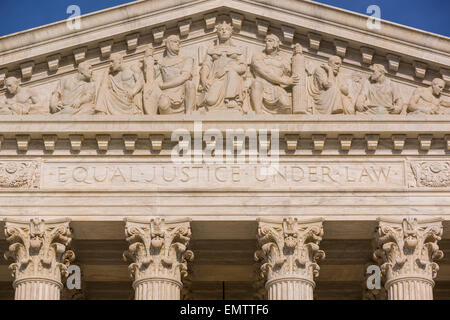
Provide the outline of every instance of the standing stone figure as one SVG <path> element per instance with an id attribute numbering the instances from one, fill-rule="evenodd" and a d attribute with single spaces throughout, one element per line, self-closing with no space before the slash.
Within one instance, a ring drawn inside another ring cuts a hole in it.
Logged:
<path id="1" fill-rule="evenodd" d="M 26 88 L 22 88 L 20 85 L 20 81 L 16 77 L 10 76 L 5 81 L 5 86 L 7 90 L 3 101 L 0 101 L 0 115 L 16 115 L 39 114 L 43 114 L 47 111 L 42 105 L 39 96 L 32 89 Z"/>
<path id="2" fill-rule="evenodd" d="M 372 66 L 373 73 L 363 84 L 361 91 L 358 96 L 356 102 L 356 109 L 358 114 L 400 114 L 403 109 L 403 102 L 396 86 L 386 76 L 387 71 L 383 65 L 376 64 Z"/>
<path id="3" fill-rule="evenodd" d="M 291 87 L 299 82 L 299 77 L 295 75 L 291 75 L 291 63 L 289 59 L 279 52 L 280 39 L 275 35 L 270 34 L 266 36 L 266 47 L 263 52 L 254 55 L 251 64 L 251 69 L 255 77 L 251 89 L 251 100 L 256 113 L 259 114 L 263 113 L 278 114 L 288 114 L 292 113 L 292 98 L 287 92 L 285 88 Z"/>
<path id="4" fill-rule="evenodd" d="M 105 74 L 99 90 L 96 110 L 101 113 L 109 115 L 116 115 L 125 114 L 130 115 L 143 114 L 142 101 L 142 90 L 144 82 L 142 72 L 136 67 L 129 67 L 124 65 L 122 55 L 114 54 L 111 57 L 111 64 L 109 70 L 105 72 Z"/>
<path id="5" fill-rule="evenodd" d="M 312 98 L 312 114 L 354 114 L 354 109 L 349 94 L 349 90 L 346 82 L 339 73 L 342 63 L 341 57 L 336 56 L 329 57 L 328 64 L 323 64 L 315 69 L 309 82 L 308 89 L 309 94 Z"/>
<path id="6" fill-rule="evenodd" d="M 408 110 L 408 114 L 442 114 L 450 112 L 450 102 L 443 100 L 441 94 L 445 86 L 445 81 L 439 78 L 435 78 L 432 82 L 431 86 L 427 88 L 416 88 L 409 102 L 407 112 Z"/>
<path id="7" fill-rule="evenodd" d="M 75 77 L 70 77 L 60 80 L 56 89 L 52 94 L 50 102 L 50 112 L 56 114 L 84 114 L 93 115 L 95 112 L 96 87 L 92 79 L 92 65 L 86 61 L 79 64 L 78 69 L 78 73 Z"/>
<path id="8" fill-rule="evenodd" d="M 196 94 L 196 90 L 192 80 L 192 76 L 194 64 L 194 59 L 191 57 L 184 57 L 180 56 L 180 38 L 176 35 L 171 35 L 165 41 L 166 48 L 162 58 L 157 61 L 154 70 L 154 79 L 160 78 L 156 85 L 152 86 L 152 91 L 156 91 L 159 93 L 152 92 L 152 99 L 149 100 L 149 103 L 157 103 L 158 109 L 160 114 L 166 114 L 185 113 L 190 114 L 193 110 Z M 146 108 L 146 113 L 150 109 L 156 111 L 154 107 Z M 149 72 L 153 72 L 150 67 Z M 148 60 L 144 59 L 144 62 Z"/>
<path id="9" fill-rule="evenodd" d="M 232 26 L 225 22 L 217 26 L 218 41 L 216 45 L 208 49 L 205 59 L 200 70 L 200 90 L 203 95 L 202 103 L 208 111 L 225 110 L 230 110 L 243 112 L 244 92 L 244 84 L 243 76 L 247 69 L 244 51 L 240 48 L 233 45 L 231 40 L 232 32 Z"/>

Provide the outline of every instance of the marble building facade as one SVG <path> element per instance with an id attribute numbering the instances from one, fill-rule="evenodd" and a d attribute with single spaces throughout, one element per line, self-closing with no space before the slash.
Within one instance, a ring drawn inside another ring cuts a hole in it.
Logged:
<path id="1" fill-rule="evenodd" d="M 380 29 L 369 30 L 365 16 L 306 0 L 194 0 L 138 1 L 82 16 L 80 30 L 69 29 L 66 20 L 0 38 L 0 251 L 5 258 L 0 263 L 0 299 L 260 299 L 283 300 L 336 299 L 450 299 L 450 123 L 450 38 L 383 21 Z M 382 288 L 369 289 L 366 284 L 368 266 L 379 266 Z M 66 286 L 71 265 L 80 267 L 81 289 L 71 290 Z"/>

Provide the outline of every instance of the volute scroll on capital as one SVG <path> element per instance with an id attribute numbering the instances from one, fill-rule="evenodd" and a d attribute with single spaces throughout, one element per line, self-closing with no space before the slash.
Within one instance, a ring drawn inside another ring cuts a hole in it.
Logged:
<path id="1" fill-rule="evenodd" d="M 325 258 L 325 252 L 319 248 L 323 235 L 322 219 L 318 219 L 309 221 L 300 221 L 295 218 L 288 218 L 279 222 L 268 220 L 260 220 L 258 230 L 258 244 L 259 248 L 255 253 L 255 260 L 262 262 L 261 269 L 261 275 L 267 280 L 272 280 L 286 278 L 301 278 L 313 282 L 314 278 L 319 276 L 320 267 L 317 262 Z"/>
<path id="2" fill-rule="evenodd" d="M 125 234 L 129 247 L 123 254 L 124 261 L 132 262 L 129 266 L 130 276 L 136 281 L 154 278 L 165 278 L 180 282 L 183 278 L 187 276 L 188 267 L 188 263 L 194 259 L 194 255 L 192 251 L 187 249 L 191 236 L 190 219 L 171 221 L 157 218 L 146 221 L 126 219 Z"/>
<path id="3" fill-rule="evenodd" d="M 443 234 L 442 219 L 431 219 L 420 221 L 415 218 L 405 218 L 401 221 L 389 219 L 380 219 L 376 232 L 376 242 L 378 246 L 373 255 L 374 259 L 380 263 L 382 273 L 388 282 L 394 281 L 395 279 L 412 277 L 421 278 L 431 282 L 437 275 L 439 267 L 435 261 L 442 259 L 444 255 L 438 244 Z"/>
<path id="4" fill-rule="evenodd" d="M 9 267 L 16 282 L 30 278 L 35 278 L 46 279 L 60 283 L 62 277 L 68 276 L 67 269 L 71 262 L 75 259 L 75 255 L 73 251 L 67 249 L 71 242 L 71 230 L 69 224 L 71 220 L 67 219 L 45 220 L 37 218 L 32 219 L 28 222 L 12 219 L 5 219 L 5 233 L 6 239 L 10 244 L 8 250 L 4 255 L 5 259 L 11 259 L 14 261 Z"/>

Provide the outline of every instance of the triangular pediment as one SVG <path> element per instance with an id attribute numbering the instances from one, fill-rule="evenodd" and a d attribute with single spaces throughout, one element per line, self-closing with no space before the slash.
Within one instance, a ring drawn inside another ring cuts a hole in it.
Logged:
<path id="1" fill-rule="evenodd" d="M 82 16 L 80 30 L 71 30 L 64 21 L 2 37 L 0 41 L 0 86 L 8 75 L 22 79 L 22 85 L 34 88 L 41 92 L 52 92 L 60 78 L 76 73 L 78 63 L 87 60 L 94 66 L 94 78 L 99 79 L 109 63 L 110 55 L 115 52 L 123 53 L 128 64 L 142 64 L 143 54 L 150 43 L 155 49 L 155 57 L 161 56 L 164 48 L 163 40 L 172 34 L 181 35 L 182 54 L 194 58 L 196 71 L 200 68 L 203 49 L 213 44 L 216 37 L 215 24 L 224 19 L 232 23 L 234 30 L 233 40 L 245 49 L 249 64 L 253 55 L 264 50 L 264 38 L 267 33 L 274 33 L 282 40 L 281 49 L 286 55 L 292 55 L 292 46 L 298 42 L 303 48 L 307 69 L 311 72 L 335 54 L 343 59 L 343 73 L 350 79 L 354 77 L 361 79 L 367 78 L 372 64 L 377 63 L 385 66 L 394 82 L 399 84 L 404 100 L 408 100 L 415 88 L 430 85 L 433 78 L 443 78 L 448 85 L 450 78 L 450 38 L 382 21 L 380 30 L 368 30 L 366 16 L 310 1 L 286 0 L 277 1 L 276 6 L 269 0 L 233 0 L 225 2 L 216 0 L 196 1 L 152 1 L 135 2 Z M 0 88 L 0 94 L 4 94 L 5 88 Z M 360 90 L 359 83 L 353 90 Z M 448 95 L 448 91 L 444 89 L 444 95 Z"/>
<path id="2" fill-rule="evenodd" d="M 295 0 L 279 0 L 274 6 L 272 1 L 264 0 L 245 1 L 241 0 L 222 1 L 218 0 L 194 1 L 189 0 L 179 1 L 152 1 L 139 1 L 108 9 L 82 16 L 80 30 L 72 30 L 67 27 L 67 22 L 63 21 L 6 36 L 0 38 L 0 66 L 14 67 L 28 59 L 39 60 L 53 54 L 70 52 L 83 46 L 90 48 L 99 47 L 102 41 L 113 39 L 117 42 L 126 40 L 126 35 L 138 33 L 141 38 L 139 45 L 144 44 L 158 28 L 165 27 L 167 33 L 172 29 L 183 28 L 179 25 L 189 19 L 194 23 L 207 20 L 215 14 L 226 14 L 235 13 L 236 24 L 241 18 L 245 29 L 253 23 L 257 25 L 260 33 L 266 28 L 280 29 L 284 26 L 287 37 L 294 36 L 296 40 L 305 40 L 309 33 L 316 33 L 324 41 L 342 40 L 348 42 L 348 46 L 358 48 L 368 46 L 381 55 L 389 53 L 401 55 L 402 61 L 409 62 L 415 59 L 427 62 L 434 68 L 448 68 L 450 64 L 450 38 L 384 21 L 380 30 L 368 30 L 366 16 L 311 1 Z"/>

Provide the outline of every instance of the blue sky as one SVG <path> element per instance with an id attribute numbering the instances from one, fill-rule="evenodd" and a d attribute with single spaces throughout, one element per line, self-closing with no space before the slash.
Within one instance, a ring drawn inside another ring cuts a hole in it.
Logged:
<path id="1" fill-rule="evenodd" d="M 353 11 L 366 14 L 367 6 L 374 5 L 378 5 L 381 9 L 381 18 L 387 20 L 425 30 L 432 32 L 450 36 L 450 0 L 317 0 L 320 2 Z M 0 10 L 3 14 L 0 20 L 0 36 L 24 30 L 65 19 L 69 16 L 66 12 L 68 6 L 75 4 L 79 6 L 82 14 L 92 12 L 133 1 L 127 0 L 0 0 Z"/>

